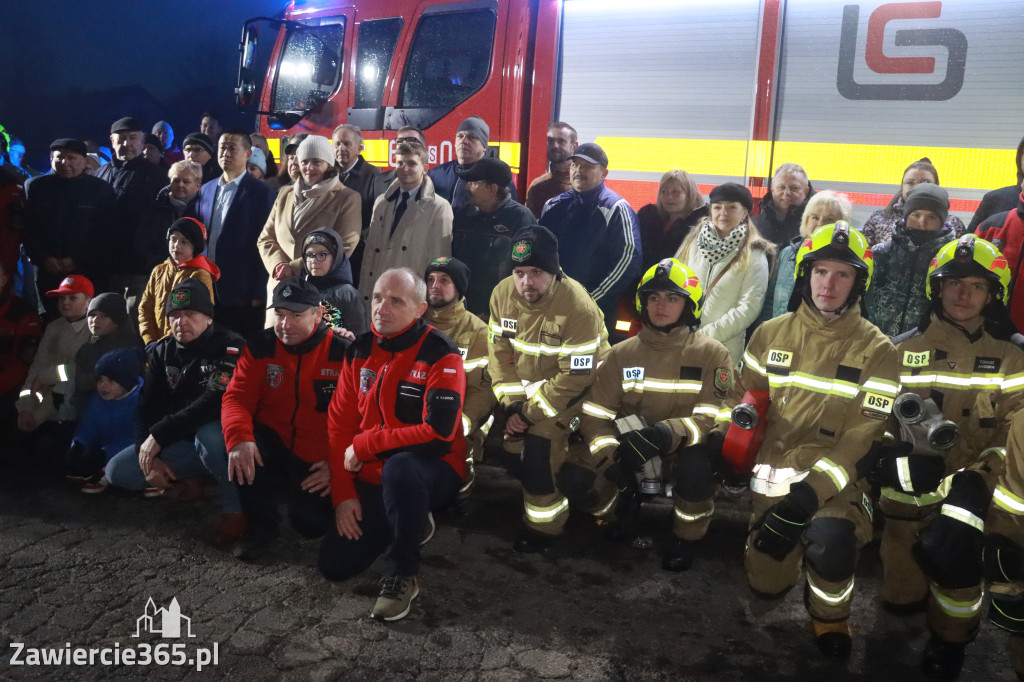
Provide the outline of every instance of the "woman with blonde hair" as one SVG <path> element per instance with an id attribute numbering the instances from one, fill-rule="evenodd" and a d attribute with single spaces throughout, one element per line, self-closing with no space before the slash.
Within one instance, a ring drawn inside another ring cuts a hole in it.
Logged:
<path id="1" fill-rule="evenodd" d="M 798 236 L 794 237 L 780 252 L 769 281 L 762 310 L 754 327 L 765 321 L 786 313 L 795 282 L 794 274 L 797 252 L 803 240 L 809 238 L 817 228 L 841 220 L 851 223 L 852 217 L 852 206 L 846 196 L 832 191 L 820 191 L 809 200 L 803 213 Z"/>
<path id="2" fill-rule="evenodd" d="M 640 228 L 644 271 L 666 258 L 671 258 L 696 224 L 709 214 L 709 206 L 701 195 L 694 180 L 684 170 L 670 170 L 663 175 L 660 181 L 656 202 L 642 207 L 637 215 Z"/>
<path id="3" fill-rule="evenodd" d="M 768 281 L 771 263 L 776 247 L 761 236 L 750 217 L 754 201 L 748 189 L 735 182 L 716 186 L 710 194 L 710 216 L 702 219 L 681 244 L 676 258 L 692 269 L 704 284 L 705 303 L 699 331 L 724 344 L 729 351 L 733 364 L 738 363 L 743 352 L 746 328 L 754 322 L 761 310 Z"/>

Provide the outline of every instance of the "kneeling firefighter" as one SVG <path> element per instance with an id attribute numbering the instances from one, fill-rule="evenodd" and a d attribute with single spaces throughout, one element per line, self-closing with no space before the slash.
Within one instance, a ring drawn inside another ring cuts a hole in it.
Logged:
<path id="1" fill-rule="evenodd" d="M 996 478 L 1003 465 L 1011 415 L 1024 405 L 1024 352 L 1009 339 L 1017 333 L 1006 307 L 1011 277 L 1007 262 L 994 245 L 971 234 L 943 245 L 929 267 L 926 288 L 931 306 L 916 328 L 895 339 L 900 360 L 900 379 L 905 392 L 916 394 L 933 416 L 916 424 L 932 423 L 931 433 L 913 426 L 891 429 L 902 434 L 897 442 L 882 448 L 877 473 L 885 522 L 880 552 L 883 568 L 881 595 L 885 609 L 898 615 L 910 615 L 926 608 L 931 637 L 921 662 L 922 672 L 931 677 L 953 680 L 962 668 L 965 647 L 978 633 L 983 595 L 980 556 L 984 520 Z M 942 423 L 959 435 L 956 439 L 935 437 Z M 894 413 L 907 422 L 902 396 Z"/>
<path id="2" fill-rule="evenodd" d="M 723 432 L 731 420 L 731 413 L 747 391 L 768 392 L 770 399 L 764 440 L 756 456 L 750 483 L 753 511 L 744 559 L 748 582 L 756 595 L 766 598 L 780 597 L 799 581 L 802 563 L 806 570 L 805 603 L 811 617 L 818 648 L 828 656 L 848 657 L 852 643 L 848 620 L 858 550 L 872 538 L 871 508 L 867 482 L 859 480 L 858 466 L 882 433 L 899 389 L 897 356 L 893 343 L 863 316 L 862 298 L 871 280 L 873 257 L 864 236 L 842 221 L 818 228 L 798 249 L 795 271 L 795 288 L 789 304 L 789 313 L 766 322 L 755 331 L 743 355 L 742 366 L 716 418 Z"/>
<path id="3" fill-rule="evenodd" d="M 604 474 L 604 479 L 581 475 L 581 481 L 597 483 L 593 488 L 581 487 L 588 494 L 604 496 L 609 480 L 619 489 L 619 505 L 611 498 L 603 508 L 623 519 L 638 502 L 637 475 L 660 458 L 665 458 L 665 472 L 671 467 L 674 541 L 665 552 L 662 565 L 666 570 L 681 571 L 690 567 L 694 554 L 693 543 L 705 537 L 714 508 L 715 472 L 718 462 L 711 456 L 716 448 L 704 444 L 732 378 L 732 362 L 724 344 L 698 333 L 704 293 L 696 273 L 679 261 L 671 258 L 660 261 L 645 273 L 636 292 L 636 307 L 643 325 L 638 335 L 614 346 L 596 373 L 594 383 L 582 406 L 581 432 L 590 449 L 594 470 Z"/>

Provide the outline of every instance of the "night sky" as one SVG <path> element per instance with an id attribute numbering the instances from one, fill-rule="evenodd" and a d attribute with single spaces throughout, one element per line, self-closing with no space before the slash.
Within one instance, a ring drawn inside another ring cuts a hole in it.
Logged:
<path id="1" fill-rule="evenodd" d="M 243 21 L 253 16 L 274 16 L 286 7 L 286 0 L 207 1 L 187 0 L 5 0 L 0 3 L 0 122 L 12 135 L 22 138 L 28 147 L 26 162 L 41 171 L 48 168 L 48 144 L 57 137 L 90 138 L 109 146 L 109 124 L 124 115 L 135 115 L 148 127 L 162 118 L 171 122 L 177 142 L 199 127 L 200 113 L 207 108 L 218 112 L 223 124 L 252 128 L 254 118 L 237 113 L 233 94 L 238 58 L 237 46 Z"/>

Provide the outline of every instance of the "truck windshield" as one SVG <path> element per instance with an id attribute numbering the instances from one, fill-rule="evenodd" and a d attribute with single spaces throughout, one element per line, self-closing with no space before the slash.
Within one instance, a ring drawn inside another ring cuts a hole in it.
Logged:
<path id="1" fill-rule="evenodd" d="M 335 17 L 318 26 L 300 26 L 289 31 L 286 44 L 279 64 L 273 106 L 273 111 L 309 111 L 325 101 L 339 86 L 342 74 L 341 66 L 342 62 L 341 53 L 344 39 L 345 17 Z"/>

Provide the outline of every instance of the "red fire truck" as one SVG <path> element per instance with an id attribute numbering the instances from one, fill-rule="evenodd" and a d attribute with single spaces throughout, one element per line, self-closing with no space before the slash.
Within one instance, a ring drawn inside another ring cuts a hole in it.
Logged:
<path id="1" fill-rule="evenodd" d="M 473 114 L 490 124 L 490 143 L 517 174 L 521 198 L 528 181 L 545 171 L 545 129 L 552 120 L 566 120 L 578 129 L 581 141 L 598 141 L 610 156 L 609 185 L 638 207 L 653 200 L 661 172 L 680 167 L 695 176 L 703 193 L 722 181 L 740 181 L 761 196 L 774 168 L 785 161 L 803 164 L 815 188 L 846 191 L 857 208 L 856 222 L 889 201 L 907 165 L 925 155 L 933 161 L 961 216 L 970 215 L 983 191 L 1016 182 L 1015 151 L 1024 129 L 1019 112 L 1024 111 L 1024 13 L 1014 0 L 955 0 L 901 2 L 810 0 L 346 0 L 293 0 L 279 17 L 250 19 L 243 28 L 237 100 L 244 110 L 257 114 L 260 131 L 272 139 L 305 131 L 329 136 L 338 123 L 353 122 L 364 130 L 367 160 L 384 168 L 392 163 L 395 132 L 408 123 L 425 131 L 433 164 L 451 160 L 457 123 Z"/>

